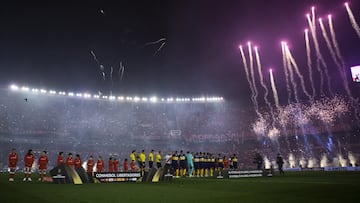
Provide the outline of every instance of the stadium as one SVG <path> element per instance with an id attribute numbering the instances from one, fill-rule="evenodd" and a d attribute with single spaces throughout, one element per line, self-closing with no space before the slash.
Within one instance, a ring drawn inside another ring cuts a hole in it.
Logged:
<path id="1" fill-rule="evenodd" d="M 227 202 L 357 202 L 359 192 L 360 162 L 359 48 L 360 30 L 357 22 L 360 5 L 356 2 L 330 2 L 323 0 L 314 5 L 297 2 L 286 3 L 278 1 L 268 6 L 262 1 L 227 1 L 221 2 L 209 1 L 204 9 L 204 1 L 186 3 L 162 1 L 135 3 L 128 2 L 103 4 L 45 5 L 15 5 L 8 3 L 3 24 L 5 34 L 0 36 L 0 66 L 4 74 L 0 74 L 0 202 Z M 279 33 L 292 36 L 285 40 Z M 305 26 L 304 33 L 299 26 Z"/>

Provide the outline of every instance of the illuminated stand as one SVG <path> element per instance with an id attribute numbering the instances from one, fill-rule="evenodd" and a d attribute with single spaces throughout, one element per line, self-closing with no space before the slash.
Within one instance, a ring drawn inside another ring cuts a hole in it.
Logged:
<path id="1" fill-rule="evenodd" d="M 26 93 L 30 93 L 35 95 L 40 94 L 40 95 L 57 96 L 82 99 L 91 100 L 113 101 L 117 101 L 123 103 L 170 103 L 168 104 L 175 103 L 219 103 L 224 102 L 224 98 L 215 96 L 213 97 L 191 97 L 193 98 L 185 97 L 175 97 L 159 98 L 155 96 L 146 97 L 134 96 L 125 96 L 121 95 L 117 96 L 113 95 L 109 95 L 91 94 L 87 92 L 83 93 L 77 93 L 69 91 L 70 92 L 50 90 L 38 88 L 32 88 L 25 86 L 20 86 L 13 84 L 8 87 L 13 92 Z"/>

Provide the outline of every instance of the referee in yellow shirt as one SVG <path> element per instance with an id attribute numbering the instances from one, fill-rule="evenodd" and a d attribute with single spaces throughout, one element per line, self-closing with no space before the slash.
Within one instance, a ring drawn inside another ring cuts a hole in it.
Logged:
<path id="1" fill-rule="evenodd" d="M 141 170 L 144 170 L 145 168 L 145 163 L 146 159 L 145 150 L 142 150 L 140 154 L 139 155 L 140 166 Z"/>
<path id="2" fill-rule="evenodd" d="M 152 169 L 153 168 L 154 156 L 154 150 L 151 150 L 148 156 L 149 160 L 148 162 L 149 164 L 149 169 Z"/>
<path id="3" fill-rule="evenodd" d="M 137 151 L 133 150 L 132 151 L 130 155 L 130 161 L 134 161 L 135 163 L 136 159 L 136 155 L 135 152 Z"/>
<path id="4" fill-rule="evenodd" d="M 161 151 L 159 151 L 156 156 L 156 158 L 157 168 L 161 168 L 162 167 L 161 160 L 162 159 L 161 155 Z"/>

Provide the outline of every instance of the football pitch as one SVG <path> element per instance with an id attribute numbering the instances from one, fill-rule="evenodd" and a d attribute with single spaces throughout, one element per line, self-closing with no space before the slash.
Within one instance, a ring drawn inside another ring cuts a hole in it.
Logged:
<path id="1" fill-rule="evenodd" d="M 0 203 L 30 202 L 43 203 L 43 202 L 56 203 L 68 203 L 72 202 L 83 203 L 100 203 L 105 202 L 114 203 L 121 202 L 125 203 L 132 202 L 144 202 L 149 203 L 154 202 L 158 203 L 162 202 L 166 203 L 211 202 L 359 202 L 360 194 L 360 172 L 327 172 L 320 171 L 316 172 L 289 172 L 284 176 L 275 175 L 274 177 L 247 178 L 235 179 L 186 178 L 174 179 L 170 182 L 148 183 L 109 183 L 77 185 L 67 184 L 42 183 L 37 181 L 34 174 L 33 182 L 22 182 L 22 174 L 17 174 L 15 182 L 8 182 L 6 173 L 0 175 Z"/>

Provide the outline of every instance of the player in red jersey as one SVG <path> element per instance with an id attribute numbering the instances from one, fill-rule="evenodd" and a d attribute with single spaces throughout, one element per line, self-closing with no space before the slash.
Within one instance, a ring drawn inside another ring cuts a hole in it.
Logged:
<path id="1" fill-rule="evenodd" d="M 92 173 L 93 171 L 94 163 L 93 156 L 90 156 L 87 162 L 87 171 L 88 173 Z"/>
<path id="2" fill-rule="evenodd" d="M 47 166 L 48 162 L 48 158 L 46 154 L 46 151 L 42 151 L 41 155 L 38 160 L 39 170 L 39 179 L 37 180 L 42 181 L 46 174 Z"/>
<path id="3" fill-rule="evenodd" d="M 134 160 L 133 161 L 132 160 L 130 164 L 131 170 L 131 172 L 135 172 L 136 168 L 136 164 Z"/>
<path id="4" fill-rule="evenodd" d="M 229 169 L 229 159 L 224 156 L 223 159 L 223 163 L 224 169 Z"/>
<path id="5" fill-rule="evenodd" d="M 81 159 L 79 154 L 76 154 L 76 158 L 74 160 L 74 165 L 75 169 L 79 169 L 83 166 L 82 165 Z"/>
<path id="6" fill-rule="evenodd" d="M 119 161 L 115 158 L 114 157 L 113 166 L 114 172 L 118 172 L 119 170 Z"/>
<path id="7" fill-rule="evenodd" d="M 112 157 L 109 157 L 108 164 L 108 172 L 113 172 L 113 161 Z"/>
<path id="8" fill-rule="evenodd" d="M 14 181 L 15 172 L 17 165 L 18 160 L 18 156 L 16 152 L 16 149 L 13 148 L 11 153 L 9 154 L 8 161 L 8 166 L 10 170 L 9 171 L 9 181 Z"/>
<path id="9" fill-rule="evenodd" d="M 63 162 L 64 164 L 63 156 L 63 152 L 59 152 L 59 154 L 57 160 L 57 164 L 58 166 L 62 164 Z"/>
<path id="10" fill-rule="evenodd" d="M 32 151 L 30 148 L 24 158 L 25 167 L 24 168 L 24 172 L 25 176 L 23 180 L 24 181 L 29 180 L 27 181 L 32 181 L 31 176 L 31 169 L 34 162 L 34 154 L 33 156 Z"/>
<path id="11" fill-rule="evenodd" d="M 124 162 L 123 163 L 123 168 L 124 170 L 122 171 L 127 172 L 128 170 L 128 159 L 125 158 Z"/>
<path id="12" fill-rule="evenodd" d="M 100 155 L 97 161 L 97 165 L 96 166 L 97 172 L 103 172 L 104 168 L 104 162 L 101 156 Z"/>
<path id="13" fill-rule="evenodd" d="M 72 153 L 69 153 L 66 161 L 66 165 L 70 167 L 73 167 L 74 164 L 73 161 Z"/>

